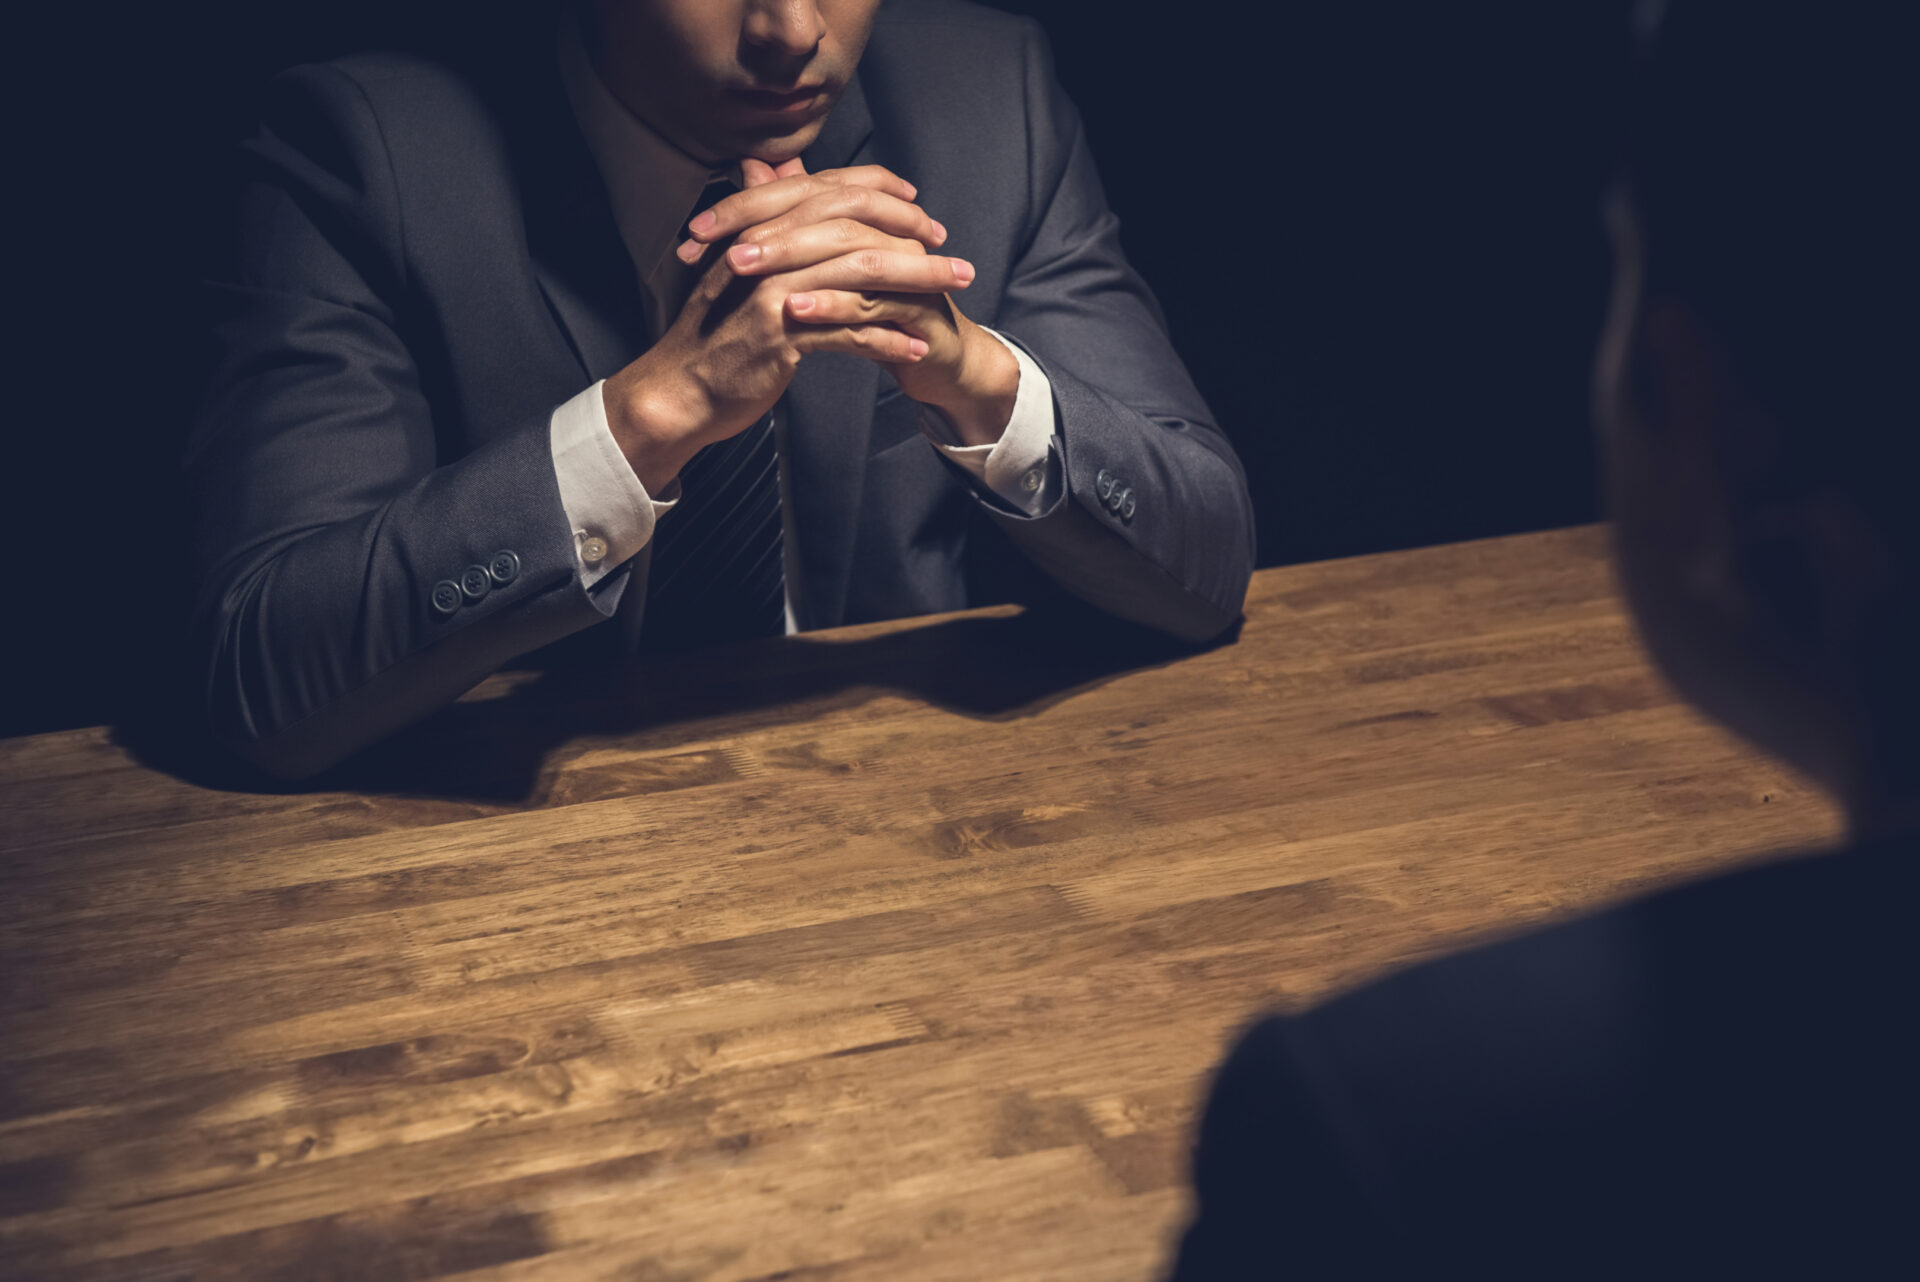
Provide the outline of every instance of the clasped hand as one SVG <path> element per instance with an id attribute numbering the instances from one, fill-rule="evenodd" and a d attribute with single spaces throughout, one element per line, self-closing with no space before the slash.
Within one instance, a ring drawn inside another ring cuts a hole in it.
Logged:
<path id="1" fill-rule="evenodd" d="M 975 270 L 965 260 L 931 253 L 947 240 L 946 229 L 914 204 L 914 186 L 878 165 L 806 174 L 798 158 L 775 169 L 751 158 L 741 164 L 746 187 L 695 218 L 678 255 L 686 263 L 710 262 L 679 316 L 654 347 L 608 381 L 604 395 L 613 433 L 649 493 L 659 493 L 700 447 L 742 431 L 772 409 L 807 353 L 838 350 L 886 365 L 909 397 L 945 409 L 968 444 L 990 442 L 1010 416 L 1019 370 L 1005 348 L 966 319 L 948 296 L 970 284 Z"/>

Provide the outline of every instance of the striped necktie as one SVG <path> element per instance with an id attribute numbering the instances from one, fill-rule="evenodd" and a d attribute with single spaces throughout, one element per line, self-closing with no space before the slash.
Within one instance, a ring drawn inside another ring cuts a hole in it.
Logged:
<path id="1" fill-rule="evenodd" d="M 672 511 L 663 515 L 655 528 L 641 649 L 652 651 L 694 649 L 784 632 L 785 594 L 779 478 L 775 422 L 779 407 L 736 436 L 704 447 L 681 471 L 682 497 Z M 670 323 L 711 258 L 711 252 L 694 269 L 683 271 L 671 286 L 661 279 L 660 302 L 669 304 L 656 336 Z M 710 207 L 736 187 L 720 179 L 708 187 L 690 215 Z"/>

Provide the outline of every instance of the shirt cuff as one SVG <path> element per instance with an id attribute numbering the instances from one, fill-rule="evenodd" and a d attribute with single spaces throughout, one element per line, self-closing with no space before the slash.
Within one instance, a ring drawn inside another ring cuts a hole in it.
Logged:
<path id="1" fill-rule="evenodd" d="M 1014 356 L 1020 372 L 1013 411 L 997 443 L 967 447 L 947 443 L 956 438 L 944 415 L 931 407 L 922 407 L 922 427 L 936 448 L 1008 503 L 1028 516 L 1037 516 L 1051 505 L 1060 490 L 1058 451 L 1051 448 L 1057 438 L 1050 380 L 1026 352 L 992 329 L 981 326 Z"/>
<path id="2" fill-rule="evenodd" d="M 601 381 L 595 383 L 554 410 L 550 425 L 550 443 L 562 506 L 574 538 L 576 559 L 583 586 L 589 588 L 638 553 L 650 540 L 657 518 L 672 508 L 679 495 L 663 501 L 650 497 L 615 442 L 606 415 Z"/>

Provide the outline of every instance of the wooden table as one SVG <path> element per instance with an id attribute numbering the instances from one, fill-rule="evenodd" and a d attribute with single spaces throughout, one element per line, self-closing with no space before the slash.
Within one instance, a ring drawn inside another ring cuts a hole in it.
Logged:
<path id="1" fill-rule="evenodd" d="M 1152 1279 L 1186 1215 L 1185 1155 L 1206 1077 L 1234 1029 L 1265 1007 L 1297 1005 L 1409 960 L 1783 848 L 1832 840 L 1838 818 L 1819 793 L 1691 715 L 1649 670 L 1612 589 L 1603 530 L 1587 528 L 1261 572 L 1239 642 L 1194 655 L 1014 608 L 809 635 L 588 680 L 503 674 L 330 790 L 273 794 L 181 782 L 95 729 L 0 742 L 0 958 L 6 977 L 0 1071 L 0 1274 L 40 1277 L 672 1279 Z"/>

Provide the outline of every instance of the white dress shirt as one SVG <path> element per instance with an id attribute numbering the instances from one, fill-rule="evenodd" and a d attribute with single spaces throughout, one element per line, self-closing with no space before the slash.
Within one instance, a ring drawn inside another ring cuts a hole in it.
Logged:
<path id="1" fill-rule="evenodd" d="M 609 91 L 593 67 L 572 18 L 563 23 L 559 53 L 563 81 L 572 110 L 609 193 L 614 220 L 637 273 L 646 310 L 658 331 L 669 320 L 651 282 L 671 274 L 665 267 L 704 188 L 718 175 L 659 136 Z M 598 382 L 555 409 L 550 422 L 551 449 L 563 507 L 573 532 L 582 581 L 589 588 L 647 546 L 657 521 L 668 519 L 680 493 L 677 479 L 659 497 L 649 496 L 613 439 Z M 1058 452 L 1050 449 L 1057 432 L 1048 379 L 1020 348 L 988 329 L 1015 356 L 1020 375 L 1014 409 L 998 441 L 992 445 L 961 446 L 943 413 L 923 406 L 920 426 L 930 442 L 1005 503 L 1034 516 L 1059 493 Z M 786 631 L 800 631 L 805 615 L 793 528 L 787 446 L 782 429 L 777 435 L 787 592 Z M 738 180 L 736 167 L 723 172 Z"/>

